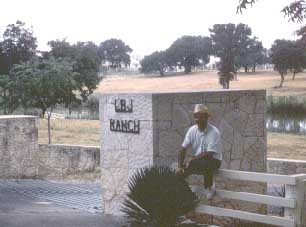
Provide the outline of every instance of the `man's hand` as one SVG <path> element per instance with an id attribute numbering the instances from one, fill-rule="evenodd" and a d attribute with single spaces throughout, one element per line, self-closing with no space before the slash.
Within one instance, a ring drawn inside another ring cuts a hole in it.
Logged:
<path id="1" fill-rule="evenodd" d="M 205 152 L 204 154 L 204 158 L 208 159 L 206 160 L 211 160 L 213 157 L 213 152 Z"/>
<path id="2" fill-rule="evenodd" d="M 189 159 L 189 160 L 185 162 L 184 166 L 186 167 L 184 168 L 189 168 L 190 164 L 194 159 L 195 161 L 195 158 L 193 158 Z"/>
<path id="3" fill-rule="evenodd" d="M 176 172 L 176 175 L 179 176 L 183 176 L 184 174 L 184 169 L 183 168 L 179 168 Z"/>

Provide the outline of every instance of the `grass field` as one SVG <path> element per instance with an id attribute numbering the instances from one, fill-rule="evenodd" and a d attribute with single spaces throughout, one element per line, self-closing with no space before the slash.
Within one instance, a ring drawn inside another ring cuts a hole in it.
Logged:
<path id="1" fill-rule="evenodd" d="M 171 91 L 203 89 L 222 89 L 218 82 L 218 77 L 216 71 L 209 71 L 207 72 L 199 72 L 186 75 L 167 76 L 163 77 L 157 76 L 146 76 L 148 77 L 140 76 L 122 76 L 107 78 L 102 81 L 97 91 L 98 92 L 121 91 L 127 91 L 131 92 L 156 90 L 157 91 Z M 281 96 L 302 96 L 306 95 L 306 72 L 298 74 L 293 82 L 291 73 L 287 75 L 282 88 L 277 88 L 280 82 L 280 77 L 278 73 L 270 70 L 271 71 L 259 71 L 255 73 L 238 73 L 238 81 L 230 81 L 230 88 L 237 89 L 267 89 L 268 95 Z"/>
<path id="2" fill-rule="evenodd" d="M 86 145 L 94 145 L 98 146 L 100 138 L 99 135 L 99 120 L 82 120 L 64 119 L 66 120 L 59 119 L 51 120 L 51 143 L 56 144 L 63 144 Z M 38 135 L 39 139 L 39 143 L 48 143 L 47 120 L 45 119 L 39 119 L 39 133 Z"/>
<path id="3" fill-rule="evenodd" d="M 100 137 L 99 132 L 99 121 L 95 120 L 51 120 L 52 132 L 51 131 L 52 139 L 52 143 L 64 144 L 87 145 L 93 145 L 98 146 L 100 145 L 99 141 Z M 297 159 L 306 160 L 306 148 L 305 143 L 306 139 L 306 135 L 300 135 L 277 133 L 268 133 L 268 157 L 278 158 Z M 39 135 L 39 143 L 47 143 L 47 120 L 40 120 Z"/>

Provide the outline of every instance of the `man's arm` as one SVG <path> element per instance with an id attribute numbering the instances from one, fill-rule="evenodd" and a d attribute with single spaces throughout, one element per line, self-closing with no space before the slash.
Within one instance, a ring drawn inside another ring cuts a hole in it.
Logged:
<path id="1" fill-rule="evenodd" d="M 186 154 L 186 148 L 182 147 L 180 151 L 179 149 L 178 160 L 178 166 L 179 168 L 183 168 L 184 166 L 184 162 Z"/>

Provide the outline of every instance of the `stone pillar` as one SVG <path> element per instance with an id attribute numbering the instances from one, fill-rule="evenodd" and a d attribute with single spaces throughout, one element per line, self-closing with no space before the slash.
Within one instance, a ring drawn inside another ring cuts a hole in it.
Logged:
<path id="1" fill-rule="evenodd" d="M 101 163 L 101 181 L 103 192 L 103 200 L 105 213 L 112 214 L 120 214 L 120 205 L 126 192 L 128 192 L 128 178 L 139 168 L 145 167 L 153 164 L 153 127 L 152 98 L 152 94 L 104 94 L 100 99 L 100 104 L 101 138 L 101 153 L 100 157 Z"/>
<path id="2" fill-rule="evenodd" d="M 32 178 L 37 176 L 38 164 L 38 154 L 37 156 L 38 148 L 38 130 L 36 122 L 36 117 L 31 116 L 15 115 L 5 115 L 0 117 L 0 178 Z"/>
<path id="3" fill-rule="evenodd" d="M 100 99 L 101 143 L 101 171 L 102 177 L 101 181 L 104 192 L 103 197 L 105 208 L 105 213 L 120 214 L 120 204 L 125 194 L 128 190 L 128 179 L 137 169 L 151 165 L 172 165 L 177 163 L 177 153 L 180 148 L 186 132 L 193 123 L 192 111 L 196 103 L 204 103 L 213 113 L 213 117 L 209 120 L 221 131 L 223 158 L 222 168 L 250 171 L 264 172 L 266 168 L 266 155 L 265 100 L 266 94 L 265 90 L 211 90 L 207 91 L 164 93 L 107 93 L 102 95 Z"/>

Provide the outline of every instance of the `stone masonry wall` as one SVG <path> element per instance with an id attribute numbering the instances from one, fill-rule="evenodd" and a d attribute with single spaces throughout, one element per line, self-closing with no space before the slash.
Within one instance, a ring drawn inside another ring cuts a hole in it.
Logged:
<path id="1" fill-rule="evenodd" d="M 82 146 L 51 144 L 52 145 L 44 144 L 39 144 L 39 153 L 38 157 L 39 161 L 38 172 L 38 178 L 48 179 L 52 179 L 61 180 L 70 175 L 74 175 L 86 173 L 91 173 L 100 170 L 100 147 L 92 146 Z"/>
<path id="2" fill-rule="evenodd" d="M 217 91 L 178 93 L 173 93 L 153 94 L 154 124 L 154 155 L 154 163 L 171 164 L 177 162 L 177 153 L 180 148 L 185 135 L 189 127 L 194 124 L 192 113 L 195 103 L 204 103 L 213 114 L 210 123 L 216 126 L 219 130 L 221 134 L 221 144 L 223 156 L 222 168 L 238 170 L 264 172 L 266 169 L 266 142 L 265 113 L 266 109 L 265 98 L 266 94 L 265 90 L 239 90 L 221 91 Z"/>
<path id="3" fill-rule="evenodd" d="M 152 98 L 152 94 L 105 94 L 100 97 L 99 111 L 100 115 L 101 129 L 101 183 L 103 191 L 104 209 L 105 213 L 114 214 L 120 214 L 120 206 L 126 193 L 128 192 L 128 179 L 137 169 L 148 166 L 153 165 L 153 127 Z M 117 132 L 111 131 L 111 120 L 117 120 L 120 122 L 139 120 L 140 122 L 140 133 L 132 133 L 131 126 L 129 132 Z M 133 103 L 133 112 L 116 112 L 115 107 L 115 100 L 121 101 L 118 99 L 125 100 L 129 103 L 131 99 Z"/>
<path id="4" fill-rule="evenodd" d="M 287 175 L 296 174 L 306 173 L 306 160 L 301 160 L 283 159 L 269 158 L 267 164 L 267 171 L 268 173 L 279 174 Z"/>
<path id="5" fill-rule="evenodd" d="M 222 168 L 262 172 L 266 172 L 266 140 L 265 117 L 266 106 L 265 99 L 266 94 L 265 90 L 219 90 L 217 91 L 203 91 L 168 93 L 111 93 L 103 94 L 100 99 L 101 143 L 101 181 L 104 192 L 103 197 L 105 208 L 105 213 L 120 214 L 120 206 L 124 196 L 128 191 L 128 179 L 137 169 L 155 164 L 160 165 L 172 165 L 177 163 L 177 156 L 186 132 L 193 123 L 192 112 L 196 103 L 204 103 L 213 113 L 211 123 L 218 127 L 221 133 L 223 157 Z M 136 121 L 139 125 L 139 131 L 132 130 Z M 260 187 L 261 193 L 264 188 Z"/>
<path id="6" fill-rule="evenodd" d="M 263 90 L 239 90 L 219 91 L 173 93 L 153 94 L 154 132 L 154 156 L 153 163 L 157 164 L 176 165 L 179 150 L 189 127 L 195 123 L 193 117 L 192 112 L 196 103 L 204 103 L 213 114 L 209 122 L 219 129 L 221 136 L 221 146 L 223 159 L 221 168 L 245 171 L 265 172 L 267 155 L 266 150 L 266 130 L 265 125 L 266 103 L 265 98 L 267 93 Z M 217 188 L 226 190 L 251 192 L 260 194 L 265 192 L 265 185 L 251 182 L 239 182 L 217 179 Z M 242 202 L 223 200 L 215 198 L 214 205 L 224 207 L 253 212 L 259 212 L 264 209 L 260 205 Z M 222 226 L 226 226 L 233 222 L 233 219 L 219 218 L 214 218 L 214 224 Z M 190 184 L 203 185 L 203 176 L 194 175 L 188 178 Z M 204 214 L 203 219 L 208 218 Z"/>
<path id="7" fill-rule="evenodd" d="M 0 178 L 4 179 L 13 178 L 29 178 L 52 179 L 61 180 L 70 175 L 75 175 L 85 173 L 99 172 L 100 168 L 100 147 L 88 146 L 56 145 L 38 144 L 38 121 L 37 117 L 18 115 L 7 115 L 3 116 L 0 116 Z"/>
<path id="8" fill-rule="evenodd" d="M 29 178 L 37 176 L 37 170 L 38 163 L 36 157 L 38 153 L 38 145 L 37 147 L 38 133 L 37 124 L 36 122 L 37 118 L 32 116 L 14 115 L 7 116 L 0 116 L 0 178 Z"/>

